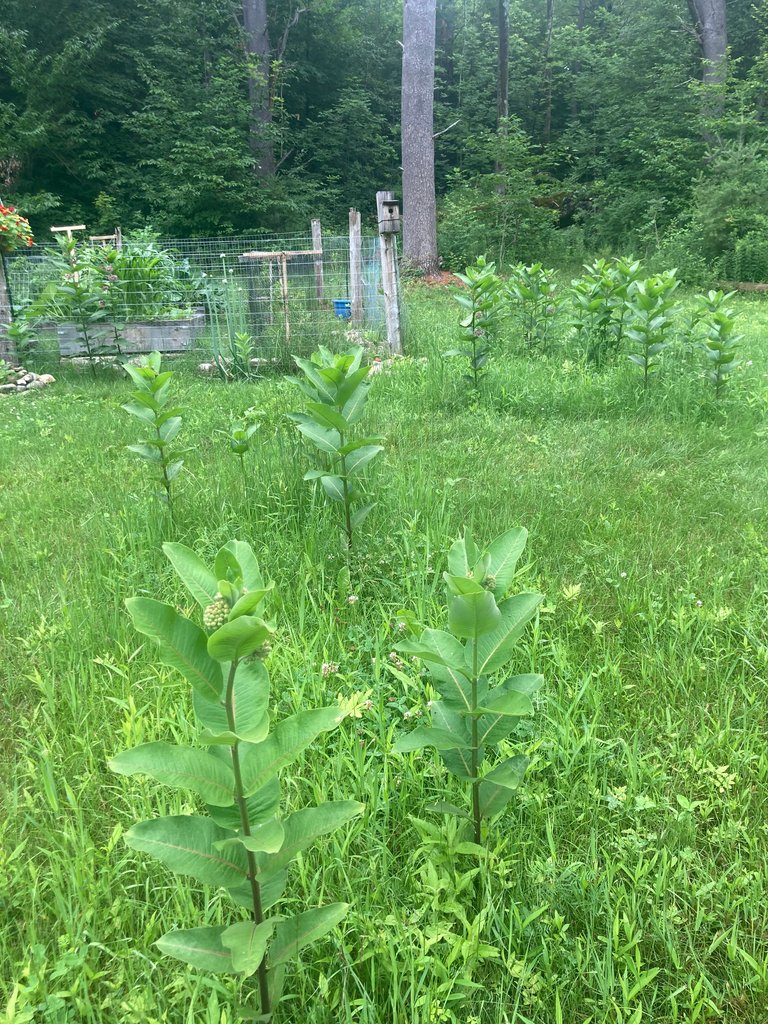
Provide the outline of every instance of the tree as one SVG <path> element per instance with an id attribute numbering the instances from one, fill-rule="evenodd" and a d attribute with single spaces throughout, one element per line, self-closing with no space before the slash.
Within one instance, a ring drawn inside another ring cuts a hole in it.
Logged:
<path id="1" fill-rule="evenodd" d="M 697 36 L 703 57 L 702 81 L 704 85 L 720 85 L 724 82 L 726 73 L 727 38 L 726 21 L 726 0 L 688 0 L 688 5 L 695 24 Z"/>
<path id="2" fill-rule="evenodd" d="M 403 182 L 403 254 L 415 266 L 425 273 L 435 273 L 438 268 L 434 158 L 434 124 L 433 117 L 435 61 L 436 0 L 405 0 L 403 26 L 403 53 L 401 97 L 401 127 Z"/>

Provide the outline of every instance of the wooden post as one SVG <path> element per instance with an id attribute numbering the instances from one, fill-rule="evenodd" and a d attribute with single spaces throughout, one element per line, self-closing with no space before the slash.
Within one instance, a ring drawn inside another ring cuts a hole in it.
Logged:
<path id="1" fill-rule="evenodd" d="M 382 275 L 382 287 L 384 298 L 388 346 L 391 354 L 402 354 L 402 346 L 397 281 L 395 234 L 399 227 L 399 215 L 396 220 L 393 215 L 394 195 L 390 192 L 377 192 L 377 206 L 379 226 L 379 241 Z"/>
<path id="2" fill-rule="evenodd" d="M 281 292 L 283 308 L 286 346 L 290 343 L 290 327 L 288 303 L 288 290 L 287 257 L 283 252 L 280 256 L 280 270 Z"/>
<path id="3" fill-rule="evenodd" d="M 362 237 L 360 212 L 352 208 L 349 212 L 349 254 L 350 278 L 351 322 L 358 325 L 363 323 L 363 289 L 362 266 Z"/>
<path id="4" fill-rule="evenodd" d="M 314 258 L 314 266 L 316 293 L 317 300 L 322 303 L 324 300 L 324 283 L 323 252 L 321 223 L 319 219 L 313 219 L 311 223 L 312 243 L 312 247 L 317 253 Z"/>
<path id="5" fill-rule="evenodd" d="M 0 330 L 2 334 L 0 338 L 0 359 L 10 360 L 15 366 L 17 357 L 13 343 L 4 330 L 13 323 L 13 312 L 10 291 L 7 281 L 7 265 L 4 252 L 0 249 Z"/>

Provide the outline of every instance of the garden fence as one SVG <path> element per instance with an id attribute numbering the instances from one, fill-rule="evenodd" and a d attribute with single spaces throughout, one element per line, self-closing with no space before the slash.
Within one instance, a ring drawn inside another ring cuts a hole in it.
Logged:
<path id="1" fill-rule="evenodd" d="M 169 353 L 188 351 L 205 360 L 229 360 L 238 346 L 252 359 L 286 361 L 291 354 L 308 355 L 323 343 L 334 347 L 352 343 L 376 345 L 386 339 L 386 312 L 378 236 L 358 236 L 351 248 L 349 236 L 324 236 L 314 221 L 312 234 L 194 239 L 156 238 L 141 234 L 124 240 L 120 249 L 84 238 L 77 246 L 78 281 L 91 281 L 89 315 L 97 311 L 92 330 L 97 350 L 119 347 L 122 354 L 154 350 Z M 56 289 L 73 281 L 73 268 L 55 244 L 46 244 L 6 258 L 7 286 L 14 317 L 24 317 L 35 325 L 39 346 L 57 347 L 62 357 L 85 354 L 78 314 Z"/>

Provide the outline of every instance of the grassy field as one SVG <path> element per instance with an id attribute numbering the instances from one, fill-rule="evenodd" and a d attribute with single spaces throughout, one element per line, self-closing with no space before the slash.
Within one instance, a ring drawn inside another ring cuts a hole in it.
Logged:
<path id="1" fill-rule="evenodd" d="M 409 358 L 375 380 L 367 425 L 386 436 L 386 451 L 369 480 L 379 502 L 350 556 L 341 547 L 337 518 L 301 480 L 308 457 L 284 413 L 301 405 L 296 388 L 282 379 L 224 386 L 180 367 L 174 384 L 186 415 L 174 537 L 209 557 L 230 537 L 248 539 L 279 589 L 278 632 L 270 662 L 277 713 L 332 703 L 337 695 L 370 691 L 372 708 L 311 750 L 284 782 L 291 803 L 353 797 L 366 803 L 365 817 L 303 854 L 287 892 L 297 906 L 339 899 L 353 904 L 346 922 L 290 972 L 279 1020 L 313 1024 L 527 1024 L 653 1024 L 768 1021 L 768 754 L 767 750 L 768 604 L 768 306 L 742 301 L 745 364 L 720 404 L 694 372 L 666 367 L 644 397 L 629 363 L 595 374 L 568 352 L 537 360 L 509 354 L 495 358 L 478 402 L 469 398 L 457 364 L 439 357 L 451 345 L 456 309 L 444 293 L 415 288 L 408 300 Z M 227 1024 L 232 985 L 162 958 L 152 944 L 167 929 L 217 922 L 232 913 L 219 894 L 194 883 L 182 887 L 158 864 L 125 848 L 121 836 L 136 819 L 194 809 L 182 795 L 107 771 L 106 760 L 129 744 L 192 735 L 187 688 L 132 628 L 123 600 L 137 593 L 187 605 L 159 547 L 172 528 L 149 494 L 143 466 L 123 446 L 138 439 L 141 426 L 119 410 L 130 386 L 105 370 L 97 381 L 66 373 L 46 392 L 0 401 L 0 664 L 2 668 L 0 739 L 0 1010 L 9 1024 Z M 518 524 L 531 533 L 518 585 L 547 594 L 540 618 L 520 646 L 516 669 L 545 675 L 535 714 L 513 739 L 532 763 L 518 797 L 491 827 L 483 911 L 475 920 L 460 886 L 473 858 L 455 853 L 456 834 L 419 825 L 426 800 L 454 791 L 434 754 L 396 755 L 391 743 L 430 699 L 417 665 L 393 665 L 397 609 L 411 609 L 432 625 L 442 624 L 444 553 L 464 525 L 484 542 Z M 247 495 L 226 438 L 230 420 L 252 406 L 264 412 L 257 450 L 250 457 Z M 322 663 L 338 663 L 338 674 L 322 676 Z"/>

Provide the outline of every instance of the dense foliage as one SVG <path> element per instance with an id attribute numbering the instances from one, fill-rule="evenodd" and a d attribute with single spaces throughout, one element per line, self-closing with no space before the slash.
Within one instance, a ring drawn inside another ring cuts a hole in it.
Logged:
<path id="1" fill-rule="evenodd" d="M 0 192 L 31 215 L 38 232 L 62 217 L 96 230 L 152 224 L 167 234 L 190 234 L 305 227 L 310 214 L 339 225 L 352 204 L 371 214 L 376 189 L 399 188 L 399 99 L 402 4 L 393 0 L 310 0 L 299 7 L 284 0 L 267 2 L 272 50 L 264 118 L 255 127 L 248 85 L 254 61 L 245 44 L 242 0 L 88 0 L 63 8 L 52 0 L 6 0 L 0 40 Z M 727 6 L 730 55 L 726 79 L 703 95 L 701 53 L 686 0 L 510 0 L 509 121 L 497 124 L 497 3 L 493 0 L 441 0 L 437 17 L 436 158 L 443 258 L 455 268 L 485 251 L 502 261 L 572 258 L 610 246 L 647 252 L 660 246 L 685 277 L 701 277 L 709 264 L 737 277 L 766 276 L 765 255 L 758 240 L 768 214 L 768 162 L 765 157 L 766 1 L 732 0 Z"/>

